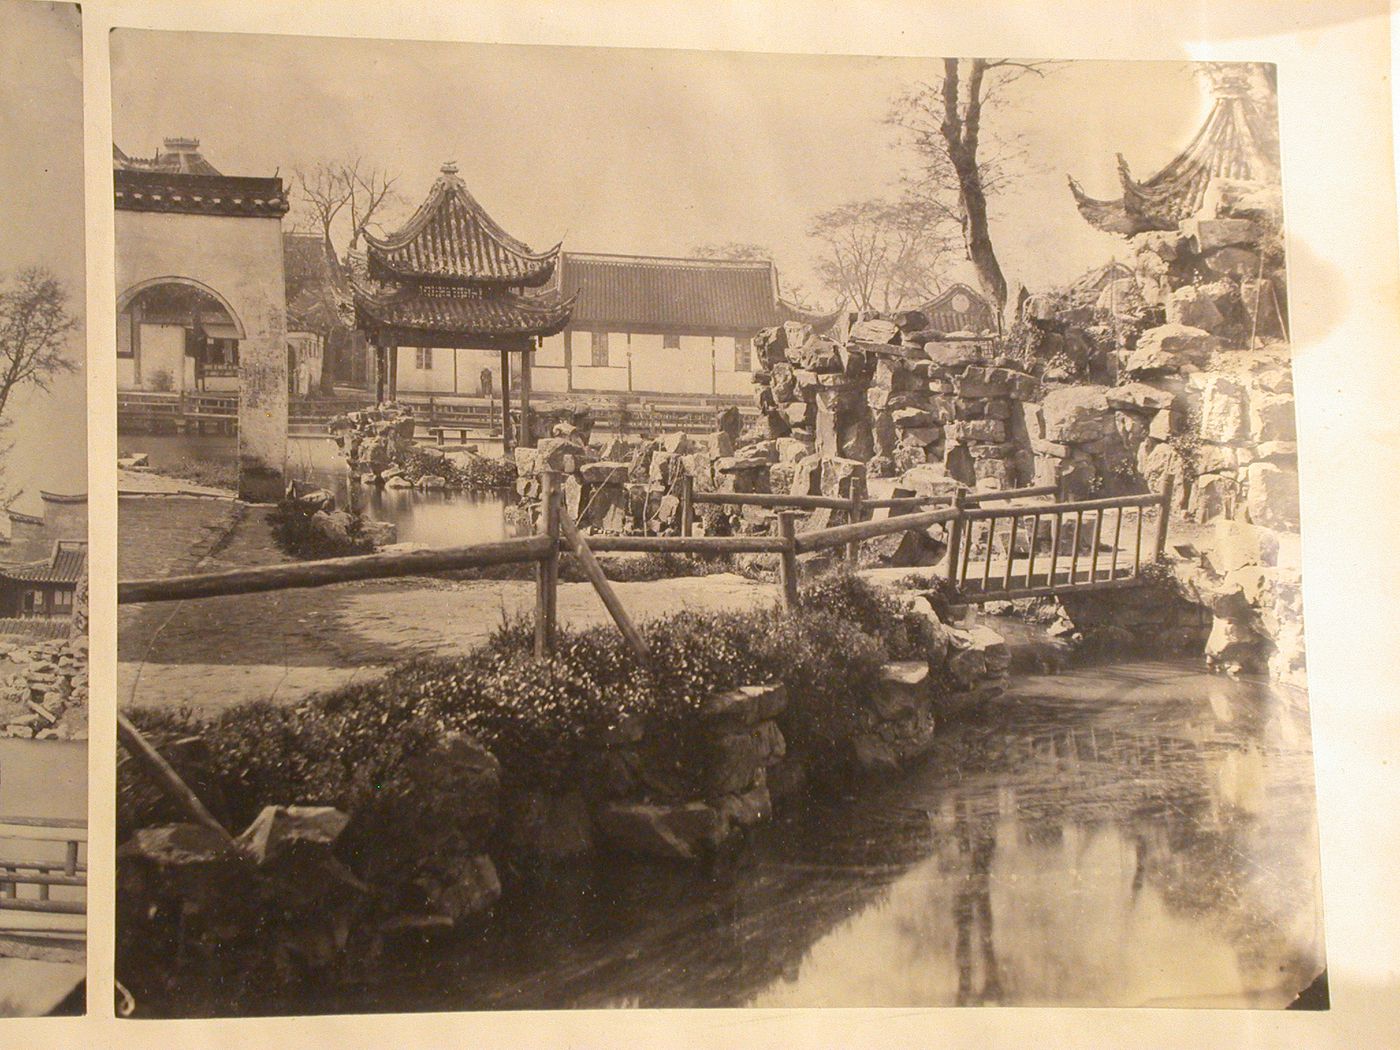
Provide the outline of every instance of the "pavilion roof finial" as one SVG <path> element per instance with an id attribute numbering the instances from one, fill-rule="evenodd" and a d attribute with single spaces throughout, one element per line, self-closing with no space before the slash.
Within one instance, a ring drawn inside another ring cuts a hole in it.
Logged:
<path id="1" fill-rule="evenodd" d="M 440 170 L 443 175 L 457 175 L 459 170 L 456 161 L 449 160 L 443 163 Z"/>

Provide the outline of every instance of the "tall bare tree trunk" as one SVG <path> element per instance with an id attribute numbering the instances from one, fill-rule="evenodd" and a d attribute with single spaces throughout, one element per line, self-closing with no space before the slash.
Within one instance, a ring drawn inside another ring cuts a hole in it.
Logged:
<path id="1" fill-rule="evenodd" d="M 967 79 L 967 104 L 965 113 L 959 112 L 959 98 L 962 92 L 959 59 L 946 59 L 943 88 L 944 115 L 941 131 L 947 145 L 948 156 L 958 180 L 964 238 L 968 257 L 975 269 L 982 291 L 993 301 L 1000 328 L 1007 297 L 1007 283 L 995 254 L 988 228 L 987 203 L 977 157 L 979 138 L 983 80 L 987 65 L 986 59 L 973 59 Z"/>

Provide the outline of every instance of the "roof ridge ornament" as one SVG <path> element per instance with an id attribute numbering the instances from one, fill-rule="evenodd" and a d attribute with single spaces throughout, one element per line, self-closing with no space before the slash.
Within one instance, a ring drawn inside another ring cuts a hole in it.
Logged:
<path id="1" fill-rule="evenodd" d="M 451 176 L 457 176 L 459 169 L 456 161 L 448 160 L 442 164 L 440 171 L 442 175 Z"/>

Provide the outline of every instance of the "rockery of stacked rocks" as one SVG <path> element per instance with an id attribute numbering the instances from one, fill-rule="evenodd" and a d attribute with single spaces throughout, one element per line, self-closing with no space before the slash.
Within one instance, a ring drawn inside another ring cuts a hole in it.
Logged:
<path id="1" fill-rule="evenodd" d="M 8 647 L 1 666 L 10 669 L 0 688 L 0 736 L 42 739 L 86 739 L 88 729 L 88 648 L 85 634 L 64 639 L 54 639 Z"/>

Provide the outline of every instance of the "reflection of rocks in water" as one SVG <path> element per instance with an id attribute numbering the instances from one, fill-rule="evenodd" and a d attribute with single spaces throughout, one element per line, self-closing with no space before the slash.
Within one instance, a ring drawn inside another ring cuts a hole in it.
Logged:
<path id="1" fill-rule="evenodd" d="M 940 736 L 928 764 L 855 798 L 816 803 L 757 832 L 746 850 L 704 869 L 607 858 L 511 887 L 510 874 L 495 924 L 469 943 L 381 962 L 374 984 L 356 991 L 357 1009 L 536 1008 L 597 1005 L 668 1006 L 812 1006 L 1006 1004 L 1130 1005 L 1180 1003 L 1281 1006 L 1310 982 L 1321 962 L 1310 763 L 1284 724 L 1302 713 L 1248 682 L 1222 682 L 1176 665 L 1139 664 L 1078 671 L 1012 688 L 1007 703 Z"/>

